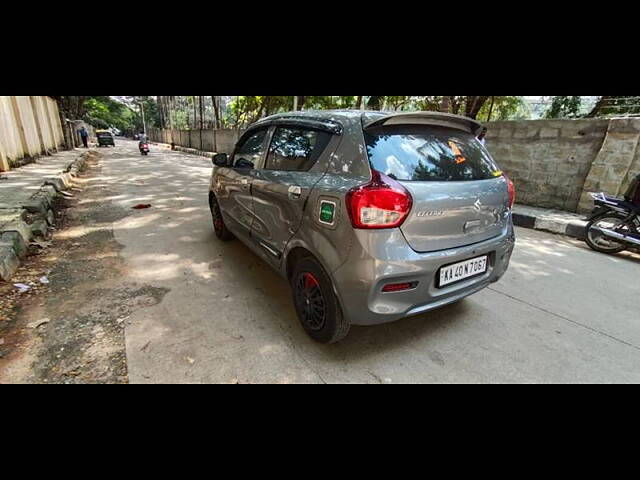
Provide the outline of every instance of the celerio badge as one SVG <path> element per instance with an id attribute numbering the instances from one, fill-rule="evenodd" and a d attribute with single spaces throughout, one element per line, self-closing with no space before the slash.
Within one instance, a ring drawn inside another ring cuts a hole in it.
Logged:
<path id="1" fill-rule="evenodd" d="M 446 212 L 442 211 L 418 211 L 416 214 L 417 217 L 422 217 L 429 216 L 427 217 L 436 216 L 444 216 Z"/>

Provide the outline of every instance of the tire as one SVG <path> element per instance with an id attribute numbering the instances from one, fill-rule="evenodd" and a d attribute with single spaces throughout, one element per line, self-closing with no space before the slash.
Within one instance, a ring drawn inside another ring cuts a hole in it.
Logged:
<path id="1" fill-rule="evenodd" d="M 232 240 L 234 236 L 227 228 L 218 203 L 214 195 L 210 195 L 210 209 L 212 216 L 213 225 L 215 234 L 217 238 L 223 241 L 227 241 Z"/>
<path id="2" fill-rule="evenodd" d="M 334 292 L 331 280 L 319 263 L 313 257 L 302 257 L 294 267 L 291 282 L 294 306 L 300 322 L 307 334 L 316 341 L 322 343 L 333 343 L 342 339 L 349 333 L 350 323 L 345 319 L 337 297 Z"/>
<path id="3" fill-rule="evenodd" d="M 628 246 L 622 242 L 618 242 L 614 239 L 605 237 L 611 246 L 609 247 L 601 243 L 598 243 L 598 240 L 603 238 L 602 234 L 597 235 L 596 231 L 591 232 L 591 227 L 603 221 L 622 221 L 625 217 L 614 213 L 608 213 L 593 219 L 587 224 L 585 231 L 585 241 L 590 248 L 601 253 L 614 254 L 624 251 Z"/>

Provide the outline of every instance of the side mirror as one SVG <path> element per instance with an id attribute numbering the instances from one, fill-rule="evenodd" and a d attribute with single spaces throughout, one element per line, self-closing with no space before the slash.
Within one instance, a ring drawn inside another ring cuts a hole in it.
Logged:
<path id="1" fill-rule="evenodd" d="M 214 156 L 212 160 L 214 165 L 222 167 L 224 167 L 228 166 L 229 160 L 228 155 L 225 153 L 219 153 L 215 155 Z"/>

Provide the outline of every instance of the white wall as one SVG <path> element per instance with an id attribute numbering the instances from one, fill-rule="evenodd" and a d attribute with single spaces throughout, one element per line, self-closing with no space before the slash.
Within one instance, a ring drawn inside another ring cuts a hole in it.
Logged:
<path id="1" fill-rule="evenodd" d="M 47 150 L 56 150 L 64 141 L 56 101 L 46 96 L 0 96 L 0 170 L 8 170 L 12 162 L 27 156 L 35 156 L 43 154 Z"/>

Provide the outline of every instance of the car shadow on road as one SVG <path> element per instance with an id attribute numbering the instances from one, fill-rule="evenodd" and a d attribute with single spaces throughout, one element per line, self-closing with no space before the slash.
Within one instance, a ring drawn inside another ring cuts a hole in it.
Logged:
<path id="1" fill-rule="evenodd" d="M 268 322 L 261 324 L 273 330 L 273 335 L 284 335 L 300 349 L 331 362 L 360 359 L 369 355 L 379 355 L 382 350 L 388 351 L 405 348 L 409 345 L 422 343 L 425 338 L 442 330 L 450 331 L 457 320 L 469 316 L 470 305 L 464 300 L 426 313 L 385 324 L 370 326 L 352 326 L 349 335 L 338 343 L 326 345 L 315 342 L 307 335 L 300 324 L 294 309 L 290 287 L 287 281 L 237 239 L 217 246 L 216 250 L 221 251 L 225 260 L 225 268 L 238 272 L 245 272 L 245 289 L 258 291 L 273 314 Z M 222 243 L 212 234 L 212 242 Z"/>

